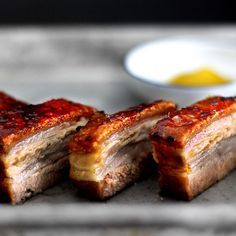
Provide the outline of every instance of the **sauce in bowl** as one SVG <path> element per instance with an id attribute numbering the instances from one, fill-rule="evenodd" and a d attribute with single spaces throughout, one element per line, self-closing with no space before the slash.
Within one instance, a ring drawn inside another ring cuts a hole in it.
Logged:
<path id="1" fill-rule="evenodd" d="M 213 86 L 230 83 L 231 81 L 230 79 L 226 78 L 218 73 L 212 69 L 208 68 L 203 68 L 196 71 L 189 73 L 184 73 L 177 76 L 173 78 L 169 81 L 170 84 L 184 86 L 193 87 Z"/>

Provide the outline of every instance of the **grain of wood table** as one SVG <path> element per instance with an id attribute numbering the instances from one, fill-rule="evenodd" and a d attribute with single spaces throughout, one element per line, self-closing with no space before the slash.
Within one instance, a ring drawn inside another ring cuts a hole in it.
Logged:
<path id="1" fill-rule="evenodd" d="M 123 68 L 123 59 L 128 50 L 139 43 L 164 37 L 191 35 L 208 35 L 217 38 L 227 37 L 236 40 L 236 26 L 232 25 L 182 26 L 160 25 L 132 25 L 130 26 L 84 26 L 62 27 L 22 27 L 0 28 L 0 83 L 1 89 L 21 99 L 35 103 L 58 97 L 63 97 L 96 106 L 98 109 L 113 112 L 144 101 L 129 89 L 127 82 L 129 78 Z M 77 190 L 67 181 L 34 197 L 22 205 L 13 207 L 6 204 L 0 204 L 0 235 L 145 235 L 195 235 L 234 234 L 236 230 L 236 188 L 235 184 L 236 174 L 234 171 L 231 175 L 202 194 L 190 203 L 179 202 L 160 196 L 156 178 L 140 182 L 111 199 L 101 203 L 88 201 L 80 196 Z"/>

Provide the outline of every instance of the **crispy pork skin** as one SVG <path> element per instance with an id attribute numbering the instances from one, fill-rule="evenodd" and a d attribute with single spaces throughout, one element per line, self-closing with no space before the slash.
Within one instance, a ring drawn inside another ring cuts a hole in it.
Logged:
<path id="1" fill-rule="evenodd" d="M 148 135 L 151 128 L 156 122 L 170 112 L 176 110 L 176 106 L 173 102 L 157 101 L 150 104 L 142 104 L 136 107 L 129 108 L 128 110 L 122 111 L 112 115 L 107 115 L 103 113 L 99 113 L 84 127 L 73 137 L 69 145 L 70 153 L 70 177 L 84 193 L 99 199 L 104 199 L 112 196 L 124 188 L 138 180 L 146 171 L 151 171 L 152 167 L 151 145 L 148 139 Z"/>
<path id="2" fill-rule="evenodd" d="M 175 198 L 180 198 L 186 200 L 190 200 L 202 192 L 216 182 L 223 178 L 232 170 L 236 167 L 236 97 L 230 97 L 228 98 L 216 96 L 210 97 L 191 106 L 172 113 L 167 117 L 159 121 L 152 130 L 150 135 L 153 147 L 155 160 L 159 162 L 160 180 L 160 184 L 163 190 Z"/>
<path id="3" fill-rule="evenodd" d="M 95 113 L 95 109 L 91 107 L 72 102 L 62 99 L 53 100 L 37 105 L 27 105 L 21 108 L 13 109 L 9 111 L 0 111 L 0 122 L 0 187 L 1 195 L 8 199 L 13 204 L 26 200 L 32 195 L 42 191 L 62 179 L 66 174 L 69 168 L 68 155 L 68 143 L 71 137 L 76 131 L 78 127 L 85 125 L 90 117 Z"/>
<path id="4" fill-rule="evenodd" d="M 0 91 L 0 111 L 4 110 L 8 110 L 13 109 L 18 107 L 18 108 L 22 107 L 26 105 L 26 103 L 21 101 L 17 100 L 9 95 L 5 93 Z"/>

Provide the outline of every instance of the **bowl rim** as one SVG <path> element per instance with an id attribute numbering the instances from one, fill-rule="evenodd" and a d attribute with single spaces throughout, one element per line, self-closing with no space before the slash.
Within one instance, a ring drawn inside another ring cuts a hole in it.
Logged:
<path id="1" fill-rule="evenodd" d="M 205 90 L 218 89 L 223 88 L 221 89 L 227 88 L 231 86 L 235 86 L 236 84 L 236 80 L 233 80 L 229 83 L 221 84 L 217 85 L 203 86 L 191 86 L 177 85 L 154 82 L 147 78 L 140 76 L 134 75 L 131 71 L 128 66 L 128 60 L 131 54 L 136 51 L 142 48 L 157 42 L 163 42 L 172 40 L 189 39 L 193 41 L 204 40 L 204 37 L 197 36 L 200 37 L 197 39 L 194 35 L 190 35 L 188 36 L 177 36 L 161 37 L 157 39 L 150 40 L 137 45 L 128 50 L 128 51 L 125 55 L 123 62 L 123 66 L 127 74 L 130 75 L 133 80 L 137 80 L 146 84 L 152 85 L 157 87 L 168 88 L 178 90 L 195 90 L 199 91 L 200 90 Z M 209 38 L 208 36 L 208 40 L 210 40 Z M 235 46 L 235 50 L 236 52 L 236 48 Z"/>

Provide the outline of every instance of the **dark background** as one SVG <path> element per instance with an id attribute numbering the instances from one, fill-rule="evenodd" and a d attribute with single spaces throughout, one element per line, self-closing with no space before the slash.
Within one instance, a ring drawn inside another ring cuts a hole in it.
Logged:
<path id="1" fill-rule="evenodd" d="M 171 23 L 175 22 L 179 23 L 184 22 L 195 22 L 199 23 L 204 22 L 232 22 L 236 21 L 236 9 L 232 1 L 222 0 L 209 1 L 197 0 L 113 0 L 30 0 L 2 0 L 0 7 L 0 24 L 45 24 L 98 23 L 141 23 L 164 22 Z"/>

